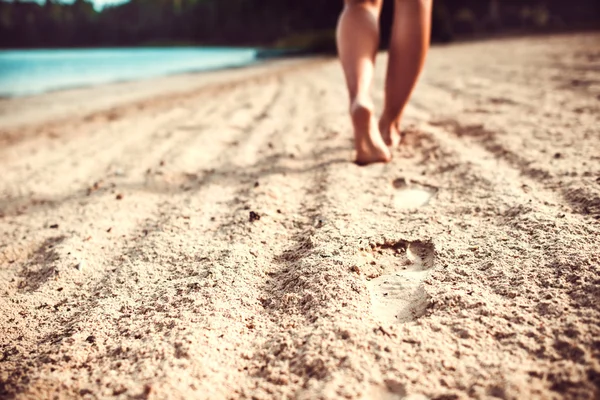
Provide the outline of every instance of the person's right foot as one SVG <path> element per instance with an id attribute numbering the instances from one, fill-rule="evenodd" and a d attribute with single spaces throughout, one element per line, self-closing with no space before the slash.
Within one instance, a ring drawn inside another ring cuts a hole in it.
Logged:
<path id="1" fill-rule="evenodd" d="M 381 162 L 386 163 L 391 161 L 391 153 L 384 142 L 380 133 L 374 116 L 373 107 L 369 102 L 364 102 L 356 101 L 352 104 L 350 112 L 354 128 L 356 155 L 355 163 L 361 166 Z"/>

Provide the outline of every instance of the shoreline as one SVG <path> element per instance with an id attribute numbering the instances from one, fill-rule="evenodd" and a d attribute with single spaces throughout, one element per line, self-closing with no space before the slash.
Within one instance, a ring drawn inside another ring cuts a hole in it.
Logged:
<path id="1" fill-rule="evenodd" d="M 0 50 L 0 67 L 7 75 L 0 75 L 0 98 L 13 98 L 26 97 L 58 91 L 109 84 L 152 79 L 175 75 L 224 70 L 251 66 L 264 61 L 258 58 L 258 48 L 216 48 L 196 47 L 192 48 L 124 47 L 119 48 L 53 49 Z"/>
<path id="2" fill-rule="evenodd" d="M 271 61 L 267 59 L 263 60 L 257 59 L 255 61 L 241 65 L 235 65 L 202 69 L 203 68 L 177 71 L 177 72 L 159 74 L 155 75 L 129 79 L 125 78 L 112 80 L 107 82 L 88 83 L 51 88 L 44 91 L 30 93 L 10 95 L 4 95 L 0 94 L 0 100 L 4 100 L 19 99 L 40 96 L 55 93 L 74 90 L 85 89 L 91 89 L 107 85 L 113 85 L 140 82 L 148 82 L 153 80 L 171 77 L 181 75 L 195 75 L 197 74 L 231 70 L 236 69 L 249 68 Z"/>

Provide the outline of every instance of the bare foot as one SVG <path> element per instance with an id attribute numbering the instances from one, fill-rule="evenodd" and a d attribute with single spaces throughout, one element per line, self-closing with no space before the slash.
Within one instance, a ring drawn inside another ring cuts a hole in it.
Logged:
<path id="1" fill-rule="evenodd" d="M 379 122 L 379 127 L 383 140 L 388 147 L 395 148 L 400 144 L 402 137 L 400 129 L 400 117 L 394 120 L 390 120 L 389 118 L 384 115 L 383 114 Z"/>
<path id="2" fill-rule="evenodd" d="M 350 111 L 354 127 L 356 154 L 357 152 L 355 163 L 361 166 L 381 162 L 386 163 L 391 161 L 391 154 L 383 140 L 380 133 L 374 116 L 372 103 L 365 101 L 360 101 L 356 100 L 353 104 Z"/>

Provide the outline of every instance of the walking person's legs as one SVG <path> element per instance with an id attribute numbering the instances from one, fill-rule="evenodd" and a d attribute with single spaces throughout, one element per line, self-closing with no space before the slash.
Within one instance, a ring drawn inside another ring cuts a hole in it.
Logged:
<path id="1" fill-rule="evenodd" d="M 400 133 L 400 124 L 403 112 L 423 68 L 429 46 L 431 25 L 432 0 L 395 0 L 394 19 L 390 43 L 388 66 L 385 89 L 385 106 L 380 120 L 379 127 L 385 143 L 390 146 L 395 146 L 399 144 L 401 138 Z"/>
<path id="2" fill-rule="evenodd" d="M 375 57 L 379 46 L 379 16 L 383 0 L 345 0 L 345 6 L 338 23 L 337 38 L 338 50 L 345 76 L 350 98 L 350 112 L 354 128 L 356 154 L 356 163 L 362 165 L 378 162 L 388 162 L 391 158 L 390 152 L 382 138 L 374 114 L 374 109 L 370 94 L 371 85 L 373 77 Z"/>

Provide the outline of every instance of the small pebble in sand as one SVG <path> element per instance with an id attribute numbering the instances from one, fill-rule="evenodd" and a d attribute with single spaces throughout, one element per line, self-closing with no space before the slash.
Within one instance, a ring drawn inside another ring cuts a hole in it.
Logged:
<path id="1" fill-rule="evenodd" d="M 261 216 L 255 212 L 250 210 L 249 217 L 250 222 L 254 222 L 260 220 L 261 218 Z"/>
<path id="2" fill-rule="evenodd" d="M 51 229 L 58 229 L 59 227 L 59 225 L 57 224 L 53 224 L 48 227 Z"/>
<path id="3" fill-rule="evenodd" d="M 122 200 L 123 199 L 123 195 L 119 193 L 119 194 L 116 195 L 116 199 L 118 200 Z"/>
<path id="4" fill-rule="evenodd" d="M 408 183 L 406 179 L 404 178 L 396 178 L 392 183 L 393 187 L 397 189 L 401 189 L 407 187 L 408 185 Z"/>
<path id="5" fill-rule="evenodd" d="M 87 193 L 88 197 L 90 195 L 94 192 L 100 189 L 101 184 L 102 182 L 100 181 L 96 181 L 92 186 L 87 189 Z"/>

